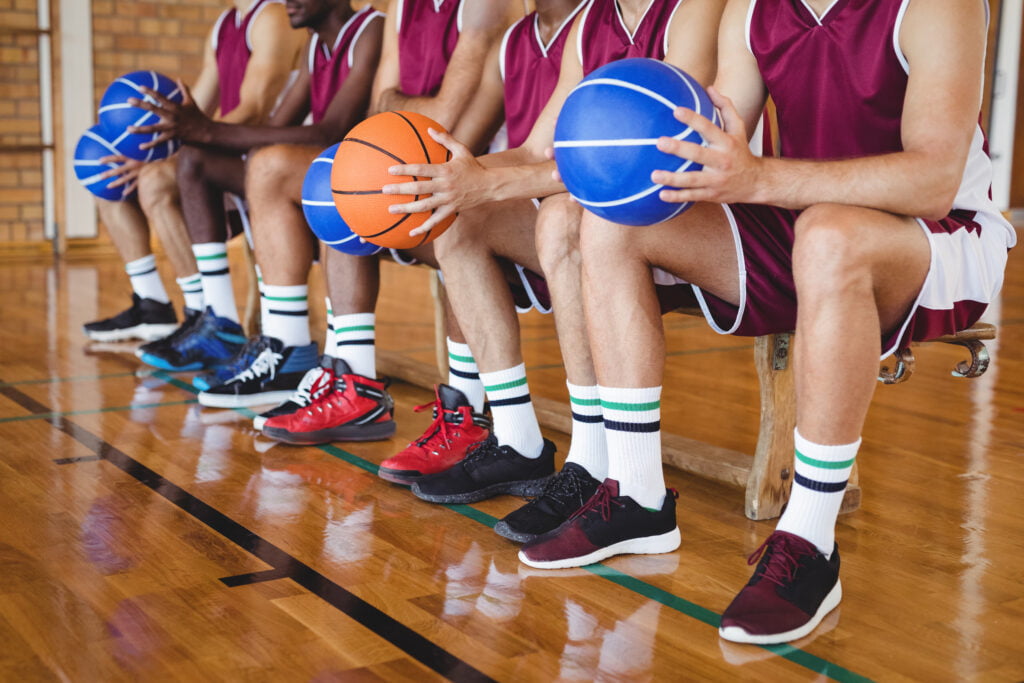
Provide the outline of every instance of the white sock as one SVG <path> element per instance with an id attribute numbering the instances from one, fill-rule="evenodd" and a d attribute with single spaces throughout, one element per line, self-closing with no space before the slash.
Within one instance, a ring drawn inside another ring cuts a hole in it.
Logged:
<path id="1" fill-rule="evenodd" d="M 585 468 L 593 478 L 602 481 L 608 476 L 608 451 L 598 389 L 597 385 L 589 386 L 576 385 L 567 381 L 572 415 L 572 429 L 569 453 L 566 458 L 566 463 L 572 462 Z"/>
<path id="2" fill-rule="evenodd" d="M 449 370 L 448 377 L 448 384 L 463 393 L 469 401 L 474 412 L 483 413 L 485 394 L 483 384 L 480 380 L 479 370 L 471 351 L 467 344 L 457 342 L 448 337 L 447 342 Z"/>
<path id="3" fill-rule="evenodd" d="M 375 355 L 375 313 L 357 313 L 356 314 L 340 315 L 334 317 L 335 357 L 347 362 L 353 373 L 371 378 L 376 378 Z"/>
<path id="4" fill-rule="evenodd" d="M 663 474 L 660 431 L 660 401 L 661 387 L 637 388 L 616 388 L 599 386 L 608 450 L 608 477 L 619 482 L 620 495 L 630 496 L 641 506 L 651 509 L 661 510 L 666 492 Z"/>
<path id="5" fill-rule="evenodd" d="M 526 375 L 525 364 L 521 364 L 501 371 L 479 374 L 490 405 L 493 422 L 493 433 L 499 445 L 508 445 L 527 458 L 538 458 L 543 450 L 543 440 L 530 395 Z"/>
<path id="6" fill-rule="evenodd" d="M 125 264 L 125 271 L 129 276 L 134 293 L 143 299 L 147 298 L 162 303 L 168 303 L 169 299 L 156 266 L 155 255 L 150 254 Z"/>
<path id="7" fill-rule="evenodd" d="M 192 245 L 192 249 L 198 264 L 202 282 L 205 304 L 213 309 L 214 314 L 238 323 L 239 319 L 230 275 L 225 242 L 196 244 Z"/>
<path id="8" fill-rule="evenodd" d="M 280 339 L 286 347 L 306 346 L 310 343 L 308 301 L 308 285 L 285 286 L 264 284 L 261 300 L 266 302 L 265 306 L 261 306 L 264 316 L 262 320 L 262 331 L 264 335 Z"/>
<path id="9" fill-rule="evenodd" d="M 182 278 L 175 278 L 182 292 L 185 307 L 197 311 L 203 311 L 205 307 L 202 286 L 201 277 L 198 272 Z"/>
<path id="10" fill-rule="evenodd" d="M 819 445 L 803 439 L 798 430 L 794 430 L 795 442 L 795 473 L 789 501 L 777 526 L 777 530 L 789 532 L 808 540 L 827 556 L 831 556 L 834 546 L 834 529 L 846 487 L 861 441 L 843 445 Z"/>
<path id="11" fill-rule="evenodd" d="M 326 318 L 326 327 L 324 349 L 324 354 L 333 358 L 336 357 L 336 342 L 334 330 L 333 312 L 330 298 L 325 296 Z"/>

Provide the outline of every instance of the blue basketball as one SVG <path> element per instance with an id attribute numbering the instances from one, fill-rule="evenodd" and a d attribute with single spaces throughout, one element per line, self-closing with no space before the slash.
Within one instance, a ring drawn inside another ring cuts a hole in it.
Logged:
<path id="1" fill-rule="evenodd" d="M 649 225 L 665 221 L 685 211 L 691 204 L 664 203 L 657 195 L 665 186 L 651 183 L 651 173 L 656 170 L 680 171 L 700 169 L 702 165 L 659 151 L 656 146 L 658 138 L 664 136 L 704 144 L 700 134 L 676 120 L 672 113 L 677 106 L 689 108 L 720 125 L 718 114 L 701 85 L 685 72 L 671 65 L 653 59 L 631 58 L 606 64 L 585 77 L 568 96 L 558 116 L 554 138 L 555 160 L 560 174 L 571 196 L 593 213 L 612 222 L 628 225 Z"/>
<path id="2" fill-rule="evenodd" d="M 107 187 L 116 178 L 100 179 L 96 177 L 105 171 L 118 168 L 121 164 L 115 163 L 99 163 L 100 158 L 117 154 L 117 150 L 105 136 L 100 126 L 96 125 L 90 128 L 80 137 L 75 149 L 74 162 L 75 173 L 82 185 L 94 195 L 103 199 L 114 201 L 120 201 L 128 198 L 134 194 L 134 189 L 130 194 L 125 194 L 125 185 L 114 188 Z"/>
<path id="3" fill-rule="evenodd" d="M 327 245 L 345 253 L 358 256 L 372 255 L 381 251 L 382 247 L 361 240 L 348 226 L 338 213 L 333 197 L 331 186 L 331 174 L 335 155 L 340 142 L 321 152 L 313 161 L 305 176 L 302 191 L 302 208 L 307 221 L 314 234 Z"/>
<path id="4" fill-rule="evenodd" d="M 165 75 L 152 71 L 137 71 L 125 74 L 113 81 L 102 95 L 99 110 L 99 122 L 108 137 L 122 155 L 142 161 L 152 161 L 167 157 L 177 149 L 178 145 L 173 139 L 150 149 L 142 150 L 138 148 L 141 144 L 155 140 L 160 134 L 133 134 L 126 131 L 129 125 L 138 126 L 156 124 L 160 118 L 155 114 L 129 104 L 127 100 L 132 97 L 152 102 L 152 98 L 143 94 L 139 87 L 144 86 L 161 94 L 169 100 L 181 103 L 183 95 L 175 82 Z"/>

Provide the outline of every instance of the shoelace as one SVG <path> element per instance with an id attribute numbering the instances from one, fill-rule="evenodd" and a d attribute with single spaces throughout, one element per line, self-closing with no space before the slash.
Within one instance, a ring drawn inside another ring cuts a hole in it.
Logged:
<path id="1" fill-rule="evenodd" d="M 540 496 L 532 500 L 539 500 L 549 497 L 556 498 L 560 503 L 569 500 L 575 501 L 574 509 L 579 509 L 586 501 L 583 497 L 583 489 L 585 481 L 582 475 L 576 469 L 563 469 L 558 475 L 549 480 Z"/>
<path id="2" fill-rule="evenodd" d="M 245 371 L 255 360 L 257 356 L 266 346 L 266 340 L 260 337 L 256 337 L 246 341 L 246 343 L 223 370 L 231 379 L 235 379 L 237 375 Z"/>
<path id="3" fill-rule="evenodd" d="M 309 405 L 313 399 L 318 397 L 332 384 L 334 379 L 333 372 L 322 367 L 318 367 L 312 369 L 305 374 L 294 392 L 289 398 L 290 401 L 299 405 L 304 406 Z"/>
<path id="4" fill-rule="evenodd" d="M 433 420 L 424 435 L 413 444 L 423 448 L 427 448 L 429 444 L 439 436 L 445 446 L 450 446 L 453 436 L 449 432 L 449 426 L 442 403 L 435 390 L 435 401 L 431 403 L 419 405 L 414 408 L 414 412 L 420 412 L 428 408 L 433 408 Z M 431 451 L 436 455 L 439 451 L 435 448 Z"/>
<path id="5" fill-rule="evenodd" d="M 594 495 L 582 506 L 568 518 L 571 520 L 595 511 L 599 512 L 603 521 L 609 521 L 611 513 L 611 505 L 613 504 L 619 507 L 624 507 L 623 503 L 612 498 L 611 493 L 611 489 L 602 483 L 597 489 Z"/>
<path id="6" fill-rule="evenodd" d="M 801 558 L 809 554 L 793 547 L 786 537 L 772 533 L 747 559 L 748 566 L 757 563 L 765 553 L 770 553 L 761 577 L 779 586 L 784 586 L 793 578 Z"/>
<path id="7" fill-rule="evenodd" d="M 344 391 L 346 387 L 346 382 L 343 377 L 334 376 L 331 372 L 332 378 L 331 386 L 335 387 L 335 391 L 325 392 L 318 396 L 309 404 L 306 410 L 307 415 L 312 416 L 314 408 L 322 414 L 325 410 L 325 406 L 328 411 L 344 403 L 348 402 L 345 396 Z"/>
<path id="8" fill-rule="evenodd" d="M 278 364 L 283 357 L 283 355 L 274 351 L 268 347 L 264 347 L 248 367 L 232 379 L 235 381 L 247 381 L 269 375 L 272 379 L 276 374 L 276 369 Z"/>

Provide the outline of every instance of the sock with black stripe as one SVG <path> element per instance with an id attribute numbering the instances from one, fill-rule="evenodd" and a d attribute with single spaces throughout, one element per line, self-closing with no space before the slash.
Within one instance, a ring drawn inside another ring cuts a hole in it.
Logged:
<path id="1" fill-rule="evenodd" d="M 834 547 L 834 530 L 846 487 L 861 441 L 843 445 L 822 445 L 808 441 L 802 437 L 798 430 L 794 430 L 796 452 L 795 456 L 794 479 L 788 503 L 776 528 L 797 535 L 811 542 L 826 556 L 830 556 Z"/>
<path id="2" fill-rule="evenodd" d="M 176 281 L 181 290 L 184 300 L 184 307 L 197 311 L 201 311 L 205 309 L 201 278 L 200 274 L 197 272 L 183 278 L 176 278 Z"/>
<path id="3" fill-rule="evenodd" d="M 483 412 L 485 396 L 483 384 L 480 379 L 479 369 L 468 345 L 454 341 L 448 336 L 447 341 L 449 372 L 448 377 L 448 385 L 464 393 L 474 412 L 479 413 Z"/>
<path id="4" fill-rule="evenodd" d="M 661 386 L 644 388 L 618 388 L 598 386 L 609 454 L 608 477 L 619 482 L 620 495 L 630 496 L 641 506 L 656 510 L 662 507 L 666 490 L 664 480 L 661 449 L 660 426 L 660 402 Z"/>
<path id="5" fill-rule="evenodd" d="M 355 314 L 339 315 L 334 317 L 335 357 L 344 360 L 355 374 L 371 378 L 376 378 L 375 353 L 375 313 L 357 313 Z"/>
<path id="6" fill-rule="evenodd" d="M 238 323 L 239 319 L 232 286 L 225 242 L 196 244 L 192 245 L 192 249 L 198 264 L 201 277 L 205 304 L 213 309 L 214 314 Z"/>
<path id="7" fill-rule="evenodd" d="M 125 271 L 129 276 L 134 293 L 141 298 L 147 298 L 162 303 L 168 303 L 169 299 L 156 266 L 155 255 L 150 254 L 125 264 Z"/>
<path id="8" fill-rule="evenodd" d="M 572 429 L 569 453 L 566 458 L 566 463 L 573 462 L 585 468 L 597 481 L 602 481 L 608 476 L 608 453 L 599 392 L 597 385 L 586 386 L 576 385 L 567 381 L 572 417 Z"/>
<path id="9" fill-rule="evenodd" d="M 532 403 L 526 376 L 525 364 L 521 363 L 517 366 L 496 372 L 479 373 L 490 406 L 493 422 L 493 433 L 499 445 L 508 445 L 527 458 L 538 458 L 543 450 L 543 439 Z"/>
<path id="10" fill-rule="evenodd" d="M 263 308 L 262 331 L 264 335 L 280 339 L 286 347 L 307 346 L 310 342 L 308 306 L 308 285 L 285 286 L 264 284 L 262 298 L 266 302 Z"/>

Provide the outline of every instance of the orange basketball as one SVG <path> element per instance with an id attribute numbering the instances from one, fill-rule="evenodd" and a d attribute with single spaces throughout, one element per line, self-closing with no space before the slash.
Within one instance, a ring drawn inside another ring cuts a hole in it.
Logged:
<path id="1" fill-rule="evenodd" d="M 370 242 L 386 248 L 406 249 L 430 242 L 446 230 L 456 217 L 450 216 L 425 234 L 410 237 L 408 233 L 428 219 L 432 212 L 421 212 L 413 214 L 390 214 L 388 206 L 421 199 L 421 195 L 383 195 L 381 189 L 384 185 L 426 179 L 421 177 L 390 175 L 387 168 L 401 164 L 443 163 L 451 157 L 448 150 L 433 140 L 427 132 L 428 127 L 440 131 L 445 130 L 437 123 L 424 115 L 401 111 L 389 111 L 372 116 L 351 129 L 339 146 L 334 159 L 331 180 L 334 202 L 341 217 L 354 232 Z"/>

